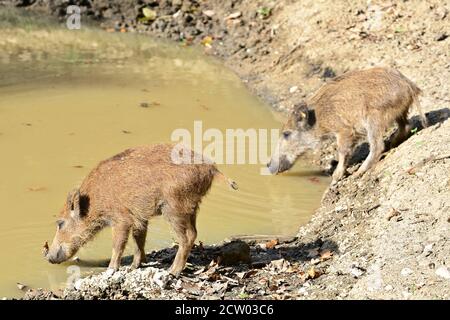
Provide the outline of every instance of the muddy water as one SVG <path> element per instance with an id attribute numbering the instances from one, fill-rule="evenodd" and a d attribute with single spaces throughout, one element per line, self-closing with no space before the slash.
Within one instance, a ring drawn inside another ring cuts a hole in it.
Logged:
<path id="1" fill-rule="evenodd" d="M 280 125 L 268 108 L 248 92 L 239 79 L 217 62 L 190 48 L 157 42 L 138 36 L 106 34 L 101 31 L 87 31 L 77 34 L 60 28 L 28 30 L 10 27 L 0 41 L 0 51 L 3 55 L 0 64 L 0 162 L 1 173 L 0 188 L 0 296 L 21 296 L 15 282 L 20 282 L 31 286 L 55 289 L 62 287 L 77 269 L 68 266 L 80 266 L 83 274 L 103 270 L 99 261 L 110 258 L 110 230 L 105 230 L 77 255 L 82 261 L 53 266 L 44 261 L 41 254 L 42 244 L 53 237 L 55 216 L 61 207 L 68 191 L 79 184 L 92 167 L 101 160 L 131 146 L 170 141 L 171 133 L 177 128 L 186 128 L 193 133 L 194 120 L 202 120 L 204 129 L 215 128 L 222 130 L 229 128 L 277 129 Z M 261 164 L 218 165 L 223 172 L 237 181 L 240 187 L 238 193 L 217 182 L 202 204 L 198 220 L 199 240 L 205 243 L 216 243 L 229 236 L 239 234 L 273 234 L 294 235 L 301 224 L 307 221 L 317 206 L 328 179 L 317 175 L 313 168 L 301 163 L 288 174 L 275 177 L 260 175 Z M 173 237 L 164 219 L 155 218 L 150 224 L 146 250 L 156 249 L 173 244 Z M 44 44 L 42 37 L 50 40 Z"/>

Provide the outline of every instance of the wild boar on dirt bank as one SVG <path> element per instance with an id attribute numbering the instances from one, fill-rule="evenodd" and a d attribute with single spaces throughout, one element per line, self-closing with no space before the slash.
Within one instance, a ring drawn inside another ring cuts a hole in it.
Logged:
<path id="1" fill-rule="evenodd" d="M 397 133 L 391 143 L 391 147 L 397 146 L 408 137 L 409 128 L 407 116 L 412 105 L 416 104 L 420 113 L 422 125 L 426 127 L 426 119 L 420 108 L 418 100 L 421 90 L 411 81 L 396 70 L 378 67 L 366 70 L 349 72 L 334 79 L 320 88 L 307 104 L 303 102 L 295 107 L 282 129 L 282 133 L 275 151 L 268 165 L 269 169 L 272 174 L 283 172 L 291 168 L 299 156 L 308 150 L 316 148 L 324 137 L 334 135 L 337 141 L 338 157 L 338 165 L 333 174 L 333 184 L 343 177 L 354 146 L 360 137 L 366 136 L 370 146 L 370 153 L 355 174 L 359 177 L 378 162 L 384 150 L 383 134 L 395 121 L 398 126 Z"/>
<path id="2" fill-rule="evenodd" d="M 214 177 L 224 178 L 236 190 L 236 185 L 230 180 L 226 179 L 216 166 L 208 161 L 176 164 L 173 160 L 174 145 L 168 144 L 159 144 L 152 146 L 146 146 L 126 150 L 102 162 L 85 178 L 80 187 L 70 192 L 57 222 L 57 230 L 52 245 L 43 250 L 45 257 L 51 263 L 60 263 L 69 259 L 87 242 L 97 233 L 106 226 L 112 226 L 113 248 L 109 268 L 118 270 L 130 231 L 136 244 L 132 267 L 139 267 L 146 259 L 144 250 L 148 220 L 154 216 L 162 215 L 168 220 L 178 239 L 179 248 L 169 272 L 178 277 L 183 269 L 197 235 L 196 224 L 196 214 L 202 198 L 209 190 Z M 190 159 L 198 159 L 195 153 L 186 148 L 177 151 L 186 153 Z"/>

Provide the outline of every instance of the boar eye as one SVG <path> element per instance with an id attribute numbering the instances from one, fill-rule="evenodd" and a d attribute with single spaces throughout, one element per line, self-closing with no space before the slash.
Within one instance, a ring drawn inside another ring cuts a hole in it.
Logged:
<path id="1" fill-rule="evenodd" d="M 56 222 L 58 230 L 62 229 L 63 226 L 65 222 L 63 221 L 65 220 L 57 220 L 57 222 Z"/>
<path id="2" fill-rule="evenodd" d="M 291 134 L 291 131 L 284 131 L 283 133 L 283 137 L 286 139 L 288 139 Z"/>

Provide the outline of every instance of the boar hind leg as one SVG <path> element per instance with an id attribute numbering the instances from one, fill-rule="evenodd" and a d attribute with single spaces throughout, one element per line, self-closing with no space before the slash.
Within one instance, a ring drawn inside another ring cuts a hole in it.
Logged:
<path id="1" fill-rule="evenodd" d="M 390 148 L 394 148 L 401 144 L 403 142 L 408 138 L 408 132 L 409 124 L 407 118 L 407 113 L 406 113 L 397 118 L 396 120 L 398 127 L 397 133 L 395 135 L 390 143 Z"/>
<path id="2" fill-rule="evenodd" d="M 343 178 L 347 167 L 347 162 L 350 155 L 352 151 L 354 143 L 354 138 L 351 132 L 347 133 L 341 133 L 337 134 L 338 161 L 338 164 L 333 174 L 333 179 L 332 184 L 334 184 L 338 181 Z"/>
<path id="3" fill-rule="evenodd" d="M 369 154 L 361 166 L 356 173 L 356 176 L 361 176 L 369 169 L 378 162 L 384 150 L 383 133 L 385 131 L 374 123 L 372 123 L 367 126 L 367 133 L 368 141 L 370 146 L 370 150 Z"/>
<path id="4" fill-rule="evenodd" d="M 113 226 L 112 229 L 113 248 L 112 253 L 112 257 L 108 269 L 118 270 L 120 266 L 122 256 L 126 246 L 130 230 L 130 226 L 123 224 L 118 224 L 120 225 Z"/>
<path id="5" fill-rule="evenodd" d="M 147 232 L 147 223 L 146 221 L 143 225 L 135 228 L 133 228 L 132 233 L 134 241 L 135 241 L 136 247 L 134 254 L 132 266 L 133 268 L 137 268 L 141 266 L 141 264 L 146 262 L 145 248 L 145 244 Z"/>
<path id="6" fill-rule="evenodd" d="M 174 276 L 178 277 L 184 268 L 190 252 L 193 245 L 197 236 L 196 223 L 196 212 L 193 213 L 175 217 L 170 219 L 170 222 L 176 234 L 179 245 L 178 250 L 172 265 L 169 271 Z"/>

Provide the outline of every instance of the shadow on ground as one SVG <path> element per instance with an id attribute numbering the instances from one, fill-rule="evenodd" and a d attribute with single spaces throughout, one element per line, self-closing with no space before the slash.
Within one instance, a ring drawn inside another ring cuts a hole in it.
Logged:
<path id="1" fill-rule="evenodd" d="M 191 252 L 188 261 L 188 266 L 182 274 L 187 275 L 191 274 L 196 270 L 208 267 L 213 261 L 224 267 L 231 267 L 239 271 L 246 271 L 257 268 L 261 268 L 275 260 L 284 259 L 292 263 L 299 263 L 308 262 L 316 256 L 320 255 L 320 252 L 329 251 L 334 255 L 339 255 L 338 245 L 334 241 L 320 239 L 307 243 L 303 243 L 295 237 L 283 237 L 271 236 L 257 237 L 247 236 L 245 241 L 237 239 L 218 245 L 207 246 L 199 245 L 195 245 Z M 165 269 L 169 268 L 175 256 L 177 250 L 177 246 L 152 252 L 147 255 L 147 262 L 144 266 L 150 266 Z M 78 266 L 96 268 L 106 268 L 109 263 L 109 259 L 102 259 L 98 260 L 79 260 L 75 262 Z M 133 257 L 131 256 L 122 257 L 122 265 L 126 266 L 131 264 Z M 271 246 L 278 241 L 280 242 L 272 248 Z M 273 241 L 280 238 L 280 240 Z"/>

